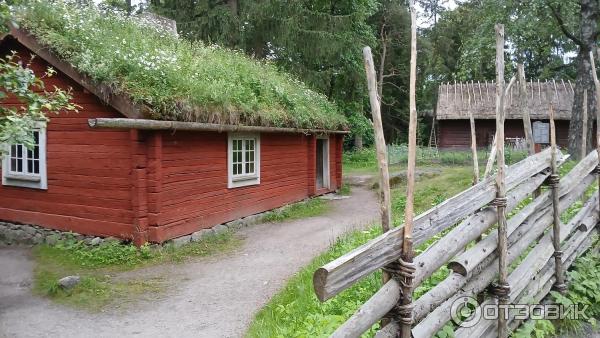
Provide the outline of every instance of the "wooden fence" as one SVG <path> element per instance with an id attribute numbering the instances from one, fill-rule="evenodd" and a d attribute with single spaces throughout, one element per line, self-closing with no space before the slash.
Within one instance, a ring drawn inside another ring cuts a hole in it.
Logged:
<path id="1" fill-rule="evenodd" d="M 554 248 L 553 237 L 554 216 L 562 213 L 583 197 L 596 181 L 598 157 L 595 149 L 559 180 L 551 173 L 566 160 L 557 150 L 553 169 L 552 147 L 508 167 L 506 171 L 506 214 L 511 215 L 507 221 L 508 264 L 515 266 L 506 279 L 511 288 L 507 296 L 511 304 L 520 304 L 532 300 L 538 302 L 547 295 L 556 281 L 555 261 L 566 270 L 575 258 L 589 248 L 598 218 L 598 192 L 594 193 L 572 219 L 559 227 L 560 248 Z M 479 298 L 481 305 L 497 302 L 491 287 L 498 276 L 498 233 L 494 226 L 497 222 L 496 206 L 490 204 L 496 198 L 495 177 L 491 176 L 416 217 L 414 221 L 414 245 L 421 245 L 436 236 L 441 237 L 413 260 L 416 267 L 412 288 L 417 287 L 445 264 L 451 271 L 448 277 L 414 301 L 412 333 L 413 337 L 431 337 L 452 320 L 451 313 L 457 311 L 456 304 L 466 297 Z M 325 302 L 376 270 L 389 266 L 401 256 L 404 227 L 397 227 L 341 257 L 319 268 L 314 275 L 314 289 L 319 299 Z M 332 337 L 358 337 L 384 318 L 394 318 L 401 295 L 401 280 L 392 277 L 354 315 L 335 331 Z M 497 321 L 482 320 L 468 328 L 458 327 L 455 332 L 456 337 L 478 337 L 497 336 Z M 392 320 L 376 334 L 380 337 L 396 336 L 399 331 L 398 321 Z M 545 184 L 555 188 L 546 190 L 528 202 L 524 202 L 532 193 Z M 521 322 L 510 317 L 508 323 L 510 328 L 515 329 Z M 476 242 L 477 237 L 487 234 L 481 241 Z"/>

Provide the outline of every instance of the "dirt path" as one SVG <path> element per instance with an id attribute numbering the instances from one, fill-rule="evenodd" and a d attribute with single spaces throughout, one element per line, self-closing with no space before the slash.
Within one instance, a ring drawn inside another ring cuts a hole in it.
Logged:
<path id="1" fill-rule="evenodd" d="M 93 314 L 63 307 L 31 295 L 29 288 L 32 265 L 26 249 L 0 248 L 0 337 L 235 337 L 243 335 L 254 315 L 284 284 L 286 280 L 317 255 L 322 252 L 341 234 L 351 229 L 365 226 L 377 218 L 378 209 L 374 192 L 354 186 L 352 198 L 332 201 L 333 209 L 325 215 L 299 220 L 273 224 L 262 224 L 241 230 L 237 233 L 245 239 L 240 249 L 228 254 L 177 265 L 164 265 L 136 271 L 135 275 L 162 276 L 171 284 L 169 293 L 151 301 L 143 301 L 126 309 L 112 309 L 105 312 Z"/>

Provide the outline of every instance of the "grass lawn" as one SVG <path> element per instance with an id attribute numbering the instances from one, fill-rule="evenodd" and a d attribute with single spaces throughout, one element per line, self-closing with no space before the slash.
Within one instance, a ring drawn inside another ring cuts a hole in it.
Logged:
<path id="1" fill-rule="evenodd" d="M 305 201 L 294 203 L 267 213 L 262 220 L 264 222 L 280 222 L 286 220 L 290 220 L 310 217 L 317 216 L 326 212 L 330 209 L 330 204 L 323 200 L 318 198 L 313 198 Z"/>
<path id="2" fill-rule="evenodd" d="M 90 246 L 74 239 L 62 241 L 53 246 L 45 245 L 38 245 L 33 250 L 35 262 L 33 291 L 38 294 L 47 297 L 59 303 L 92 311 L 99 311 L 108 306 L 118 307 L 147 296 L 156 297 L 167 287 L 166 282 L 160 278 L 119 278 L 118 273 L 150 265 L 171 262 L 181 262 L 191 257 L 206 256 L 231 250 L 242 242 L 230 232 L 207 237 L 201 241 L 188 244 L 178 248 L 170 246 L 154 248 L 146 245 L 139 249 L 132 245 L 124 245 L 116 241 L 108 241 L 98 246 Z M 79 275 L 82 281 L 72 289 L 67 291 L 58 286 L 58 279 L 71 275 Z"/>
<path id="3" fill-rule="evenodd" d="M 347 234 L 334 243 L 330 249 L 315 259 L 311 263 L 296 274 L 286 285 L 256 316 L 247 334 L 250 337 L 324 337 L 329 335 L 358 309 L 381 286 L 381 277 L 379 272 L 374 273 L 325 303 L 321 303 L 315 296 L 312 285 L 312 275 L 317 268 L 378 236 L 381 232 L 380 225 L 374 225 L 368 229 Z M 471 182 L 471 169 L 467 166 L 436 166 L 441 169 L 441 175 L 416 182 L 415 209 L 418 214 L 426 210 L 470 186 Z M 405 204 L 405 186 L 402 185 L 392 190 L 393 215 L 395 226 L 402 223 Z M 370 173 L 376 172 L 376 167 L 368 165 L 357 165 L 350 169 L 351 174 Z M 444 278 L 447 271 L 443 270 L 431 277 L 431 283 Z M 377 326 L 366 334 L 372 337 Z"/>

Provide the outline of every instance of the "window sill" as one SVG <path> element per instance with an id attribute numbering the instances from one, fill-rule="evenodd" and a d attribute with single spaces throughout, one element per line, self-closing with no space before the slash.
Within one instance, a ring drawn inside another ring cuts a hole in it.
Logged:
<path id="1" fill-rule="evenodd" d="M 228 187 L 229 189 L 242 187 L 254 185 L 259 185 L 260 183 L 260 178 L 257 176 L 247 176 L 245 177 L 233 177 L 229 182 Z"/>
<path id="2" fill-rule="evenodd" d="M 39 176 L 28 175 L 22 174 L 23 175 L 17 174 L 9 174 L 5 176 L 8 179 L 13 180 L 17 180 L 31 182 L 39 182 L 41 181 L 41 177 Z"/>
<path id="3" fill-rule="evenodd" d="M 236 176 L 232 177 L 232 182 L 241 182 L 251 180 L 257 180 L 258 178 L 258 176 L 256 175 L 247 175 L 243 176 Z"/>

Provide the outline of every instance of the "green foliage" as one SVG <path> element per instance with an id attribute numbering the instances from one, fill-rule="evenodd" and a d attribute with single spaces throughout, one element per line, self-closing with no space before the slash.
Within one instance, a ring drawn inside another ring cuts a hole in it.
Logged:
<path id="1" fill-rule="evenodd" d="M 281 222 L 287 220 L 299 219 L 316 216 L 322 214 L 328 210 L 329 210 L 329 204 L 323 200 L 318 198 L 314 198 L 307 201 L 295 203 L 270 212 L 265 215 L 262 220 L 264 222 Z"/>
<path id="2" fill-rule="evenodd" d="M 271 300 L 256 316 L 248 332 L 248 337 L 327 337 L 348 318 L 381 287 L 381 274 L 378 272 L 371 274 L 340 294 L 324 303 L 320 303 L 316 297 L 312 285 L 313 272 L 319 267 L 363 244 L 381 234 L 381 226 L 375 225 L 368 230 L 352 232 L 340 238 L 324 253 L 315 259 L 292 278 L 288 282 L 281 292 L 274 296 Z M 415 195 L 415 210 L 419 212 L 430 208 L 432 204 L 442 202 L 445 197 L 449 197 L 470 185 L 470 172 L 468 168 L 444 168 L 444 173 L 437 177 L 417 183 Z M 405 189 L 399 188 L 393 190 L 393 215 L 398 225 L 404 212 Z M 415 291 L 417 298 L 445 278 L 450 271 L 444 267 L 424 282 L 422 286 Z M 417 248 L 419 252 L 440 238 L 435 237 Z M 373 336 L 380 324 L 376 324 L 364 335 L 368 337 Z M 441 337 L 449 337 L 442 333 Z"/>
<path id="3" fill-rule="evenodd" d="M 510 337 L 517 338 L 537 338 L 554 337 L 556 333 L 554 325 L 548 320 L 532 320 L 526 322 L 516 331 Z"/>
<path id="4" fill-rule="evenodd" d="M 323 96 L 310 90 L 299 81 L 279 71 L 269 62 L 253 60 L 238 52 L 177 38 L 151 24 L 112 8 L 101 9 L 93 5 L 78 5 L 74 2 L 37 0 L 16 8 L 15 17 L 22 26 L 35 35 L 37 39 L 79 70 L 96 81 L 110 86 L 115 92 L 128 94 L 134 101 L 149 106 L 151 116 L 157 119 L 180 120 L 216 123 L 334 129 L 344 128 L 347 122 L 336 106 Z"/>
<path id="5" fill-rule="evenodd" d="M 32 130 L 39 121 L 46 122 L 48 119 L 47 114 L 62 111 L 77 111 L 78 106 L 70 103 L 71 97 L 70 92 L 55 88 L 51 91 L 46 90 L 43 80 L 51 77 L 56 73 L 52 68 L 48 68 L 41 78 L 38 78 L 30 68 L 30 64 L 23 65 L 16 54 L 12 54 L 0 59 L 0 104 L 11 95 L 15 97 L 24 104 L 18 106 L 0 105 L 0 143 L 9 144 L 24 144 L 29 147 L 34 144 Z"/>
<path id="6" fill-rule="evenodd" d="M 341 188 L 340 188 L 338 193 L 343 196 L 347 196 L 351 195 L 351 191 L 352 187 L 348 184 L 347 183 L 343 183 Z"/>
<path id="7" fill-rule="evenodd" d="M 370 298 L 374 291 L 380 287 L 381 281 L 381 274 L 377 272 L 363 279 L 350 288 L 334 298 L 324 303 L 319 302 L 314 293 L 312 286 L 312 280 L 313 272 L 320 266 L 344 254 L 354 248 L 381 234 L 380 227 L 375 226 L 365 231 L 356 231 L 338 239 L 328 251 L 316 258 L 307 266 L 297 273 L 286 285 L 256 316 L 247 334 L 250 337 L 327 337 L 352 314 L 356 311 L 361 304 Z M 373 336 L 375 328 L 366 335 Z"/>
<path id="8" fill-rule="evenodd" d="M 140 297 L 154 297 L 162 292 L 165 285 L 161 279 L 145 276 L 141 279 L 121 278 L 112 278 L 121 271 L 134 269 L 152 264 L 160 264 L 166 262 L 180 262 L 190 257 L 207 255 L 230 250 L 241 242 L 229 232 L 218 235 L 209 236 L 201 241 L 192 243 L 176 248 L 172 246 L 154 247 L 147 245 L 137 248 L 130 244 L 123 244 L 116 240 L 106 241 L 98 246 L 92 246 L 72 238 L 60 241 L 55 245 L 37 245 L 33 250 L 36 266 L 34 272 L 33 288 L 37 294 L 48 297 L 56 302 L 93 311 L 98 311 L 109 305 L 135 301 Z M 59 279 L 69 275 L 81 275 L 81 282 L 72 289 L 64 290 L 58 284 Z"/>
<path id="9" fill-rule="evenodd" d="M 344 170 L 350 170 L 360 168 L 376 168 L 377 164 L 377 160 L 376 151 L 374 148 L 364 148 L 359 150 L 347 151 L 343 153 L 343 166 Z"/>
<path id="10" fill-rule="evenodd" d="M 151 10 L 176 20 L 181 34 L 195 41 L 207 41 L 239 50 L 260 59 L 267 59 L 298 77 L 310 87 L 335 101 L 348 118 L 352 132 L 364 136 L 368 145 L 373 129 L 365 122 L 364 111 L 368 111 L 361 48 L 366 45 L 375 46 L 377 42 L 367 19 L 375 12 L 379 1 L 373 0 L 309 0 L 287 1 L 279 0 L 257 1 L 237 1 L 152 0 L 149 5 Z"/>

